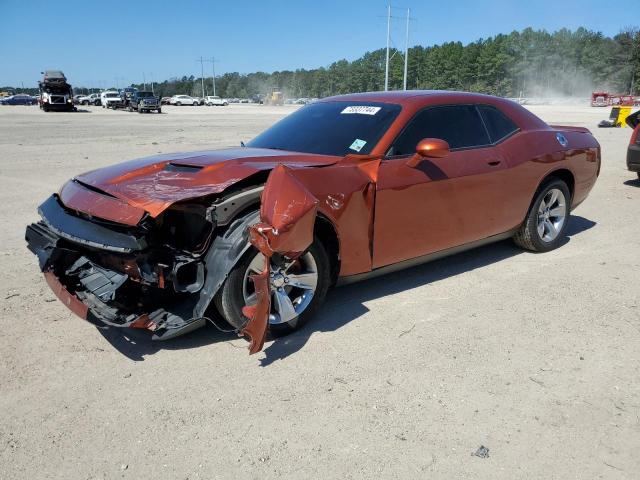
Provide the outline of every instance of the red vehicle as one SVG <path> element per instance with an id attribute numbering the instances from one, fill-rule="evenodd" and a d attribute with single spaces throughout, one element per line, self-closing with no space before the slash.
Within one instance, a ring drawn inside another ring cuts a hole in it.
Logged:
<path id="1" fill-rule="evenodd" d="M 640 105 L 640 97 L 631 95 L 619 94 L 613 94 L 603 91 L 593 91 L 591 99 L 591 106 L 595 107 L 618 106 L 635 106 Z"/>
<path id="2" fill-rule="evenodd" d="M 154 156 L 96 170 L 73 178 L 40 206 L 41 221 L 26 228 L 27 245 L 36 254 L 48 283 L 64 304 L 80 316 L 116 326 L 145 328 L 154 332 L 155 339 L 167 339 L 202 326 L 207 320 L 221 317 L 251 341 L 250 353 L 261 350 L 267 330 L 276 336 L 298 329 L 317 311 L 331 285 L 354 281 L 510 237 L 523 248 L 541 253 L 560 246 L 571 211 L 584 201 L 597 179 L 600 167 L 600 145 L 586 128 L 551 126 L 514 102 L 485 95 L 452 92 L 411 91 L 346 95 L 324 99 L 294 112 L 241 148 Z"/>

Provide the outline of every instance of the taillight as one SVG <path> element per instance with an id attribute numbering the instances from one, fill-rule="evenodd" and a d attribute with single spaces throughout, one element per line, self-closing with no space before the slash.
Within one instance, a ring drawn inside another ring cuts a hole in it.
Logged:
<path id="1" fill-rule="evenodd" d="M 633 132 L 630 140 L 630 144 L 634 144 L 633 143 L 640 145 L 640 123 L 634 130 Z"/>

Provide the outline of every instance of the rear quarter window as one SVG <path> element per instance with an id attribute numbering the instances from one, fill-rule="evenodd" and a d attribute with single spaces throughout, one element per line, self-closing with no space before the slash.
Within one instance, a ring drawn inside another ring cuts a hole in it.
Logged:
<path id="1" fill-rule="evenodd" d="M 486 105 L 478 105 L 478 109 L 481 114 L 490 137 L 492 143 L 496 143 L 506 138 L 518 130 L 518 128 L 512 120 L 495 107 Z"/>

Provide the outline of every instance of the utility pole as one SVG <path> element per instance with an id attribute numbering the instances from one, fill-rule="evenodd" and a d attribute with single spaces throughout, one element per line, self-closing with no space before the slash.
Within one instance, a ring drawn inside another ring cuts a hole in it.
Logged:
<path id="1" fill-rule="evenodd" d="M 409 33 L 409 26 L 410 14 L 410 10 L 408 7 L 406 18 L 406 45 L 405 49 L 404 68 L 404 72 L 403 89 L 407 91 L 407 75 L 408 67 Z"/>
<path id="2" fill-rule="evenodd" d="M 146 90 L 146 79 L 145 72 L 143 72 L 143 90 L 147 91 Z"/>
<path id="3" fill-rule="evenodd" d="M 212 80 L 213 96 L 216 96 L 215 76 L 215 64 L 216 62 L 215 57 L 212 56 L 211 59 L 205 59 L 205 62 L 210 62 L 212 65 Z"/>
<path id="4" fill-rule="evenodd" d="M 385 73 L 385 85 L 384 90 L 388 92 L 389 74 L 389 55 L 390 33 L 391 11 L 391 7 L 390 2 L 388 5 L 387 24 L 386 52 Z"/>
<path id="5" fill-rule="evenodd" d="M 213 96 L 216 96 L 215 79 L 215 57 L 212 56 L 211 60 L 212 66 L 212 80 L 213 92 Z"/>
<path id="6" fill-rule="evenodd" d="M 203 100 L 205 98 L 204 79 L 204 69 L 203 65 L 204 61 L 203 57 L 201 56 L 199 60 L 201 64 L 201 82 L 202 92 L 202 96 Z"/>

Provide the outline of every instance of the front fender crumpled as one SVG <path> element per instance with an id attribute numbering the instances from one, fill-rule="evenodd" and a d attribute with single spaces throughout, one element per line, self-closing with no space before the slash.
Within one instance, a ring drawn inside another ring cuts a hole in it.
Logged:
<path id="1" fill-rule="evenodd" d="M 263 347 L 267 331 L 271 297 L 269 279 L 271 258 L 276 252 L 292 259 L 298 258 L 312 243 L 314 236 L 314 225 L 318 207 L 318 200 L 295 176 L 295 171 L 283 165 L 278 165 L 271 173 L 263 191 L 260 213 L 260 222 L 249 227 L 249 241 L 266 257 L 262 273 L 250 277 L 254 283 L 257 296 L 257 304 L 243 307 L 243 314 L 249 320 L 240 333 L 248 337 L 250 342 L 249 354 L 258 353 Z"/>

